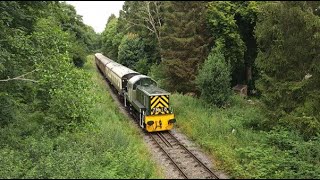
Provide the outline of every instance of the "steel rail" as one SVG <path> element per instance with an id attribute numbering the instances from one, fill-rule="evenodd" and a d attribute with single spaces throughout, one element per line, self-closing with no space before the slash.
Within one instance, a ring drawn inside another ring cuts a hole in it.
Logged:
<path id="1" fill-rule="evenodd" d="M 217 179 L 219 179 L 219 177 L 213 172 L 203 163 L 190 151 L 174 136 L 171 134 L 172 133 L 168 131 L 168 134 L 176 140 L 180 146 L 188 152 L 195 160 L 205 168 L 205 170 Z"/>
<path id="2" fill-rule="evenodd" d="M 166 155 L 174 165 L 184 177 L 185 179 L 189 179 L 186 175 L 179 167 L 175 162 L 170 156 L 162 147 L 158 142 L 153 136 L 152 134 L 150 135 L 151 137 L 156 143 L 160 148 Z"/>

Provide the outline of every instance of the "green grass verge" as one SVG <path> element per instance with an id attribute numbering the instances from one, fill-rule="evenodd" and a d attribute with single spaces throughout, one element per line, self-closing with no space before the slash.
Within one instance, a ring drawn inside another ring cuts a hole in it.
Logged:
<path id="1" fill-rule="evenodd" d="M 202 147 L 218 161 L 218 166 L 229 174 L 233 178 L 320 178 L 320 138 L 306 142 L 298 135 L 294 132 L 279 128 L 268 132 L 260 130 L 263 123 L 267 121 L 265 114 L 258 102 L 253 104 L 238 96 L 233 96 L 231 106 L 225 109 L 215 107 L 207 105 L 201 100 L 191 97 L 178 94 L 171 95 L 171 103 L 174 109 L 177 121 L 176 128 L 178 128 Z"/>

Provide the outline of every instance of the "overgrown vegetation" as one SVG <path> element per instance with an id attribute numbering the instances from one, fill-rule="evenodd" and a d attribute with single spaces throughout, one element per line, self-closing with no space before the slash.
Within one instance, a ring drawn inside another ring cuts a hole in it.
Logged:
<path id="1" fill-rule="evenodd" d="M 150 162 L 150 157 L 139 135 L 130 121 L 120 113 L 116 104 L 114 104 L 105 86 L 105 83 L 100 74 L 98 74 L 94 66 L 94 61 L 91 55 L 85 68 L 91 78 L 88 82 L 91 87 L 89 90 L 90 96 L 95 98 L 93 105 L 93 111 L 89 117 L 90 121 L 82 126 L 77 125 L 72 131 L 64 131 L 58 134 L 53 134 L 42 120 L 47 119 L 53 123 L 58 124 L 63 121 L 57 117 L 45 117 L 42 112 L 38 111 L 30 113 L 30 108 L 23 106 L 19 108 L 25 109 L 16 114 L 17 121 L 6 126 L 0 129 L 1 138 L 0 155 L 0 176 L 4 178 L 107 178 L 150 178 L 161 177 L 160 173 L 156 169 L 154 163 Z"/>
<path id="2" fill-rule="evenodd" d="M 223 54 L 219 52 L 216 52 L 208 56 L 208 59 L 204 63 L 197 78 L 197 84 L 199 85 L 199 89 L 201 89 L 201 94 L 203 99 L 207 102 L 213 105 L 217 105 L 220 107 L 227 103 L 231 94 L 230 83 L 231 78 L 230 75 L 230 65 L 226 63 L 225 59 Z"/>
<path id="3" fill-rule="evenodd" d="M 94 69 L 92 56 L 86 71 L 82 68 L 86 61 L 84 55 L 95 47 L 91 37 L 93 29 L 83 24 L 81 17 L 77 16 L 73 7 L 61 2 L 41 2 L 37 3 L 21 1 L 0 1 L 1 16 L 0 25 L 1 30 L 0 35 L 0 126 L 0 176 L 4 178 L 153 178 L 158 176 L 153 163 L 149 161 L 148 155 L 141 139 L 129 124 L 129 120 L 120 115 L 103 85 L 104 82 L 96 77 L 100 77 Z"/>
<path id="4" fill-rule="evenodd" d="M 265 122 L 268 121 L 267 117 L 258 101 L 248 101 L 238 96 L 232 96 L 231 107 L 224 109 L 209 105 L 201 100 L 191 97 L 178 94 L 174 94 L 171 99 L 172 105 L 174 107 L 177 120 L 177 126 L 184 132 L 209 152 L 210 152 L 219 160 L 218 165 L 223 168 L 234 178 L 273 178 L 277 179 L 290 178 L 307 178 L 316 179 L 320 177 L 320 153 L 319 148 L 320 142 L 318 137 L 305 141 L 299 133 L 292 129 L 288 129 L 280 127 L 274 129 L 269 132 L 254 130 L 263 127 Z"/>
<path id="5" fill-rule="evenodd" d="M 126 1 L 117 22 L 118 35 L 123 34 L 134 33 L 145 42 L 144 50 L 147 55 L 145 60 L 137 64 L 144 74 L 148 70 L 148 75 L 157 80 L 160 86 L 169 91 L 187 94 L 195 94 L 200 100 L 189 99 L 186 103 L 185 97 L 178 96 L 176 111 L 180 116 L 176 117 L 183 130 L 194 137 L 212 152 L 217 153 L 225 163 L 226 167 L 230 165 L 234 177 L 269 178 L 318 178 L 319 152 L 311 148 L 315 153 L 308 150 L 308 146 L 315 146 L 319 142 L 320 118 L 319 63 L 320 3 L 315 1 L 280 2 L 232 1 L 197 2 L 174 2 L 150 1 L 140 2 Z M 228 98 L 231 87 L 240 84 L 248 86 L 248 95 L 247 100 L 254 98 L 259 107 L 253 107 L 236 98 Z M 233 128 L 237 133 L 238 138 L 233 134 L 229 135 Z M 226 63 L 229 67 L 230 79 L 227 72 Z M 203 110 L 197 109 L 203 106 Z M 224 120 L 218 120 L 222 116 Z M 248 110 L 243 108 L 249 106 Z"/>

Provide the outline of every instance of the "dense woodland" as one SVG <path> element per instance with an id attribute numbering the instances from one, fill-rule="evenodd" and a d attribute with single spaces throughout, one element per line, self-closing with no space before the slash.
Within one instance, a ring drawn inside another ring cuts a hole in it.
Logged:
<path id="1" fill-rule="evenodd" d="M 102 35 L 102 52 L 109 57 L 142 73 L 147 73 L 160 82 L 162 87 L 172 92 L 188 93 L 192 92 L 203 97 L 210 103 L 220 106 L 227 105 L 230 94 L 230 88 L 238 84 L 249 85 L 249 95 L 261 99 L 270 115 L 269 122 L 259 126 L 264 129 L 269 129 L 280 124 L 288 128 L 300 131 L 305 138 L 309 139 L 320 132 L 320 95 L 320 68 L 320 46 L 319 42 L 320 24 L 320 2 L 260 2 L 250 1 L 190 2 L 152 2 L 126 1 L 119 17 L 111 16 Z"/>
<path id="2" fill-rule="evenodd" d="M 107 92 L 104 82 L 100 78 L 93 66 L 86 63 L 86 56 L 98 47 L 98 36 L 91 27 L 84 24 L 81 17 L 77 15 L 74 7 L 62 2 L 0 1 L 0 8 L 0 41 L 0 170 L 0 178 L 141 178 L 154 178 L 160 175 L 155 176 L 154 166 L 150 161 L 142 141 L 130 127 L 129 120 L 123 117 Z"/>
<path id="3" fill-rule="evenodd" d="M 102 34 L 95 33 L 92 27 L 85 25 L 73 7 L 63 2 L 54 2 L 0 1 L 0 142 L 0 177 L 9 178 L 93 178 L 151 178 L 157 176 L 147 171 L 148 167 L 153 167 L 146 159 L 141 162 L 134 159 L 142 150 L 131 143 L 135 139 L 125 140 L 130 133 L 124 130 L 108 129 L 100 129 L 96 122 L 101 113 L 97 108 L 101 103 L 105 93 L 99 88 L 99 94 L 93 92 L 92 76 L 86 56 L 97 51 L 126 66 L 155 79 L 163 89 L 175 94 L 173 99 L 177 115 L 183 118 L 184 109 L 188 109 L 191 101 L 198 109 L 189 112 L 199 112 L 198 117 L 208 123 L 206 127 L 192 126 L 200 132 L 187 131 L 201 143 L 206 134 L 199 134 L 202 130 L 216 137 L 220 136 L 207 118 L 209 111 L 229 120 L 231 129 L 237 128 L 256 133 L 263 134 L 265 144 L 246 145 L 247 148 L 239 148 L 233 144 L 233 153 L 238 154 L 240 167 L 229 168 L 233 177 L 266 178 L 319 178 L 320 170 L 320 12 L 320 1 L 270 1 L 266 2 L 248 1 L 215 1 L 211 2 L 191 1 L 185 2 L 163 1 L 126 1 L 118 17 L 111 15 Z M 248 97 L 239 99 L 231 90 L 237 84 L 248 85 Z M 128 164 L 121 163 L 116 152 L 128 154 Z M 249 99 L 257 104 L 257 108 L 253 109 L 245 104 Z M 224 153 L 221 157 L 227 164 L 234 161 Z M 219 154 L 221 148 L 215 147 L 209 151 Z M 120 121 L 118 115 L 102 114 Z M 102 142 L 101 138 L 109 139 L 113 143 Z M 205 141 L 203 147 L 209 147 L 211 142 Z M 233 120 L 241 121 L 237 125 L 233 124 Z M 187 130 L 185 123 L 179 125 Z M 240 112 L 239 108 L 248 109 Z M 116 143 L 121 143 L 126 149 Z M 275 153 L 280 156 L 272 157 Z M 111 132 L 118 134 L 113 136 Z"/>

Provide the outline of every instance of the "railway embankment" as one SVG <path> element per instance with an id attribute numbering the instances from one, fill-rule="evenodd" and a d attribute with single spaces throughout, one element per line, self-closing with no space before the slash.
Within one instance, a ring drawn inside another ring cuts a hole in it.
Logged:
<path id="1" fill-rule="evenodd" d="M 0 177 L 20 179 L 28 178 L 53 179 L 57 178 L 83 179 L 89 178 L 106 179 L 138 179 L 161 178 L 162 176 L 152 159 L 136 129 L 122 113 L 120 113 L 118 106 L 114 103 L 106 88 L 101 75 L 97 73 L 93 60 L 93 56 L 89 56 L 87 63 L 82 71 L 86 71 L 91 78 L 89 79 L 91 96 L 94 99 L 92 107 L 92 111 L 88 117 L 88 121 L 81 125 L 75 124 L 73 130 L 65 130 L 58 133 L 53 132 L 54 127 L 47 127 L 53 124 L 59 125 L 60 119 L 53 116 L 48 116 L 39 110 L 22 114 L 21 112 L 15 114 L 18 120 L 0 128 Z M 28 107 L 20 106 L 22 111 L 28 110 Z"/>
<path id="2" fill-rule="evenodd" d="M 320 139 L 316 139 L 304 142 L 303 138 L 293 131 L 279 127 L 271 129 L 266 128 L 267 117 L 260 103 L 256 100 L 243 99 L 241 96 L 233 96 L 229 106 L 222 108 L 207 105 L 202 101 L 196 98 L 179 94 L 173 94 L 171 100 L 172 106 L 175 111 L 177 123 L 175 128 L 185 134 L 215 159 L 214 166 L 228 173 L 233 178 L 320 178 L 319 158 L 320 152 Z"/>

